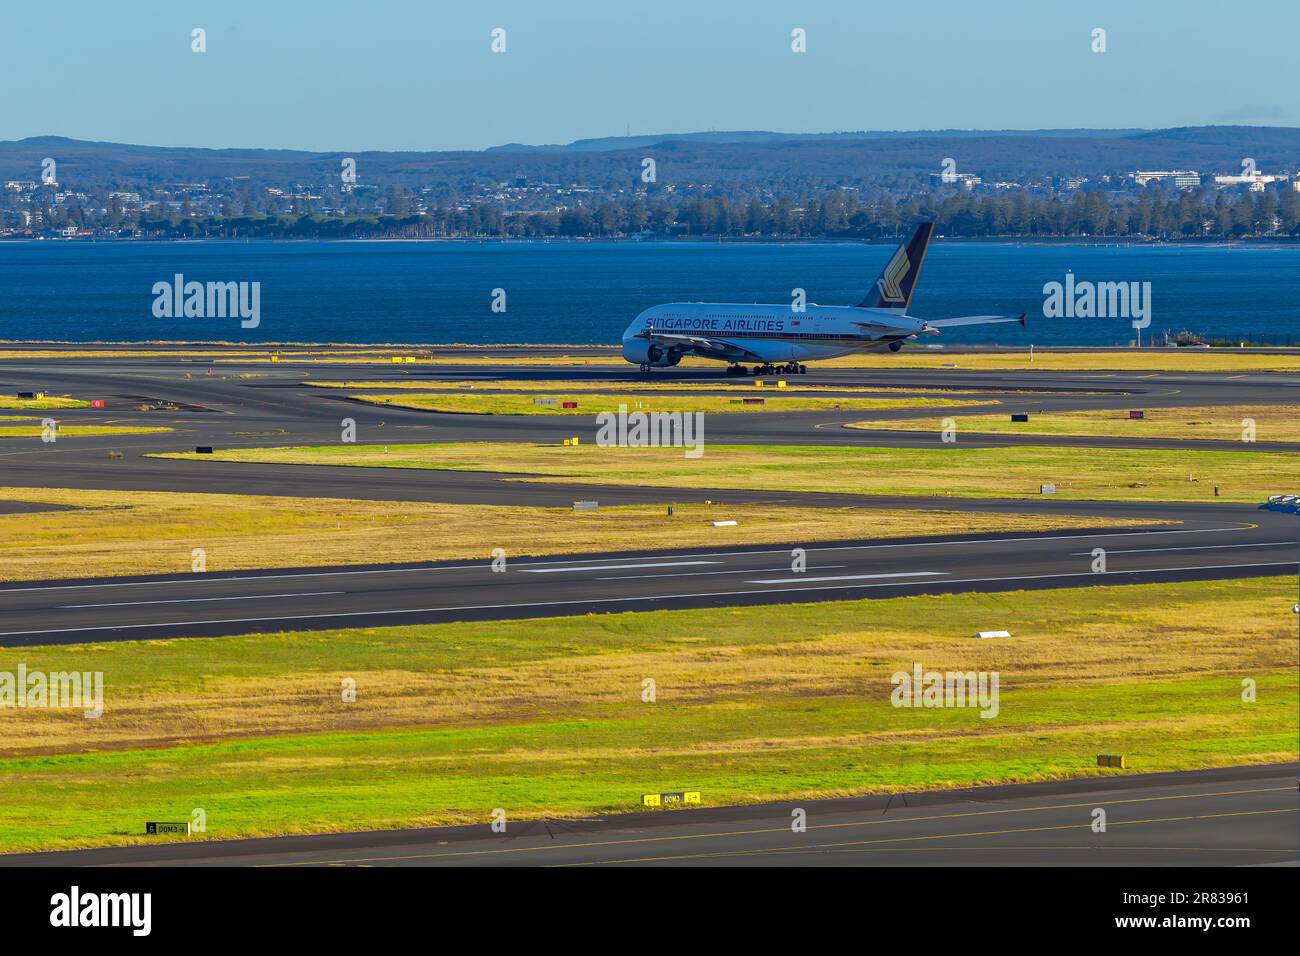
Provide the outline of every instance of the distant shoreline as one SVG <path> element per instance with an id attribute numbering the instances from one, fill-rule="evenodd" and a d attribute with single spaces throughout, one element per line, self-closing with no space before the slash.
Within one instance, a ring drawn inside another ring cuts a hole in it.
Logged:
<path id="1" fill-rule="evenodd" d="M 640 246 L 651 245 L 714 246 L 718 245 L 771 246 L 806 245 L 896 245 L 900 238 L 756 237 L 665 237 L 643 238 L 619 237 L 554 237 L 550 238 L 438 237 L 301 238 L 171 237 L 57 237 L 3 236 L 0 243 L 83 244 L 113 243 L 186 244 L 212 243 L 223 244 L 440 244 L 463 245 L 594 245 L 598 244 Z M 936 235 L 935 241 L 962 245 L 1074 246 L 1145 248 L 1291 248 L 1300 247 L 1300 237 L 1254 237 L 1231 240 L 1205 238 L 1159 239 L 1125 237 L 1017 236 L 968 237 Z"/>

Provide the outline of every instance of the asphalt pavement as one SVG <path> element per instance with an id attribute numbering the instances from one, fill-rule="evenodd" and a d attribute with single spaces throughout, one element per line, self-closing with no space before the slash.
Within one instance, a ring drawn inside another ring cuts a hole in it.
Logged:
<path id="1" fill-rule="evenodd" d="M 1178 523 L 1141 528 L 1030 534 L 956 535 L 915 539 L 748 545 L 737 529 L 719 529 L 721 547 L 504 560 L 495 567 L 487 550 L 482 560 L 259 571 L 84 580 L 77 582 L 18 582 L 0 587 L 0 646 L 217 635 L 299 629 L 541 617 L 597 612 L 780 604 L 869 597 L 1195 580 L 1295 573 L 1298 547 L 1293 515 L 1240 507 L 1170 507 Z M 1095 505 L 1078 510 L 1127 517 L 1131 509 Z M 1106 553 L 1099 571 L 1098 548 Z"/>
<path id="2" fill-rule="evenodd" d="M 0 855 L 0 866 L 602 866 L 1294 866 L 1297 861 L 1297 766 L 1290 764 L 1151 774 L 1107 772 L 1105 776 L 1066 781 L 724 807 L 702 807 L 573 818 L 507 819 L 505 833 L 493 831 L 487 818 L 480 825 L 234 840 L 166 839 L 153 844 L 65 852 Z"/>

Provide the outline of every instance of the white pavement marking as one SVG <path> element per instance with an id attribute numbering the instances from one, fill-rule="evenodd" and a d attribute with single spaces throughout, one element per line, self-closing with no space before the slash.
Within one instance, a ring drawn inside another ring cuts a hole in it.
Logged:
<path id="1" fill-rule="evenodd" d="M 1135 549 L 1107 549 L 1107 554 L 1161 553 L 1168 552 L 1212 550 L 1235 548 L 1261 548 L 1285 546 L 1290 547 L 1296 547 L 1297 541 L 1283 541 L 1279 542 L 1195 546 L 1167 548 Z M 1072 552 L 1070 556 L 1091 556 L 1092 552 Z"/>
<path id="2" fill-rule="evenodd" d="M 786 567 L 762 569 L 737 569 L 717 571 L 676 572 L 665 574 L 659 574 L 600 577 L 596 579 L 602 581 L 625 580 L 641 580 L 665 578 L 689 576 L 693 577 L 732 574 L 767 573 L 782 572 L 790 570 Z M 849 567 L 846 565 L 831 565 L 827 566 L 819 566 L 811 570 L 827 570 Z"/>
<path id="3" fill-rule="evenodd" d="M 233 575 L 218 578 L 200 577 L 187 577 L 175 579 L 32 586 L 0 589 L 0 594 L 38 591 L 192 584 L 198 581 L 257 581 L 319 577 L 449 571 L 482 570 L 487 564 L 457 564 L 393 568 L 347 569 L 285 573 Z M 899 548 L 942 547 L 1064 540 L 1089 540 L 1095 538 L 1126 537 L 1143 537 L 1161 535 L 1242 532 L 1258 527 L 1254 524 L 1242 523 L 1234 527 L 1148 531 L 1111 531 L 1091 533 L 1084 529 L 1074 534 L 987 539 L 945 539 L 930 541 L 842 545 L 810 548 L 819 552 L 873 550 Z M 705 553 L 695 555 L 666 555 L 657 557 L 722 557 L 773 554 L 789 554 L 789 548 Z M 605 558 L 586 558 L 532 562 L 528 565 L 574 564 L 586 561 L 609 560 Z M 515 570 L 523 570 L 516 561 Z"/>
<path id="4" fill-rule="evenodd" d="M 169 599 L 163 600 L 73 605 L 61 605 L 59 609 L 79 609 L 136 606 L 183 603 L 268 599 L 274 599 L 345 594 L 345 591 L 330 591 L 328 592 L 315 592 L 257 595 L 212 597 L 206 598 Z"/>
<path id="5" fill-rule="evenodd" d="M 684 561 L 626 564 L 616 564 L 579 567 L 539 568 L 515 568 L 521 573 L 556 573 L 637 569 L 714 565 L 722 562 L 701 560 L 699 561 Z"/>
<path id="6" fill-rule="evenodd" d="M 539 607 L 621 603 L 804 592 L 824 590 L 849 590 L 885 587 L 902 587 L 925 583 L 920 581 L 896 581 L 889 583 L 839 585 L 811 588 L 776 588 L 772 589 L 621 597 L 608 597 L 542 602 L 527 602 L 487 605 L 452 606 L 371 611 L 334 612 L 323 614 L 299 614 L 290 616 L 167 622 L 0 632 L 0 637 L 166 627 L 279 622 L 355 617 L 479 610 L 496 610 Z M 1296 561 L 1242 565 L 1199 566 L 1110 573 L 1080 572 L 967 579 L 951 579 L 944 584 L 1002 583 L 1016 581 L 1032 581 L 1084 577 L 1103 579 L 1108 577 L 1124 579 L 1145 573 L 1166 573 L 1255 568 L 1294 567 Z"/>
<path id="7" fill-rule="evenodd" d="M 934 576 L 949 576 L 950 572 L 917 571 L 911 572 L 884 573 L 836 576 L 808 577 L 799 576 L 776 579 L 761 579 L 745 581 L 754 584 L 792 584 L 798 582 L 818 582 L 875 579 L 893 579 L 907 577 Z"/>

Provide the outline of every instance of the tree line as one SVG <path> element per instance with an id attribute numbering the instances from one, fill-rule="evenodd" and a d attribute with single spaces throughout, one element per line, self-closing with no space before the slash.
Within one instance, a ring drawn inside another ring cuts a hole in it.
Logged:
<path id="1" fill-rule="evenodd" d="M 918 220 L 933 219 L 940 234 L 950 237 L 1130 237 L 1168 240 L 1199 238 L 1229 239 L 1300 236 L 1300 193 L 1288 188 L 1235 194 L 1202 189 L 1170 196 L 1150 188 L 1139 195 L 1114 198 L 1099 190 L 1080 190 L 1065 195 L 1039 196 L 1023 192 L 983 194 L 932 195 L 900 200 L 887 196 L 863 203 L 853 191 L 839 190 L 800 200 L 788 196 L 740 201 L 697 194 L 672 204 L 663 199 L 598 202 L 554 211 L 508 213 L 489 201 L 394 215 L 250 214 L 205 217 L 145 216 L 127 227 L 148 236 L 254 238 L 421 238 L 564 237 L 615 238 L 637 235 L 701 238 L 786 238 L 875 239 L 896 237 Z"/>

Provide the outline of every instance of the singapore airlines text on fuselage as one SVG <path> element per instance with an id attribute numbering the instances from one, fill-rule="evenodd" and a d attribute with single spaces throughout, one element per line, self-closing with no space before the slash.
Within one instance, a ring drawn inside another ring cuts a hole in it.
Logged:
<path id="1" fill-rule="evenodd" d="M 928 321 L 907 314 L 934 225 L 924 221 L 900 244 L 863 300 L 857 306 L 822 306 L 814 304 L 769 305 L 684 302 L 664 304 L 645 310 L 628 326 L 623 337 L 623 358 L 640 366 L 643 371 L 677 365 L 686 354 L 728 363 L 728 374 L 743 374 L 747 369 L 740 363 L 754 362 L 754 374 L 778 371 L 795 373 L 806 371 L 803 362 L 882 348 L 897 352 L 906 342 L 922 335 L 937 335 L 946 327 L 1025 321 L 1025 316 L 978 315 Z"/>

